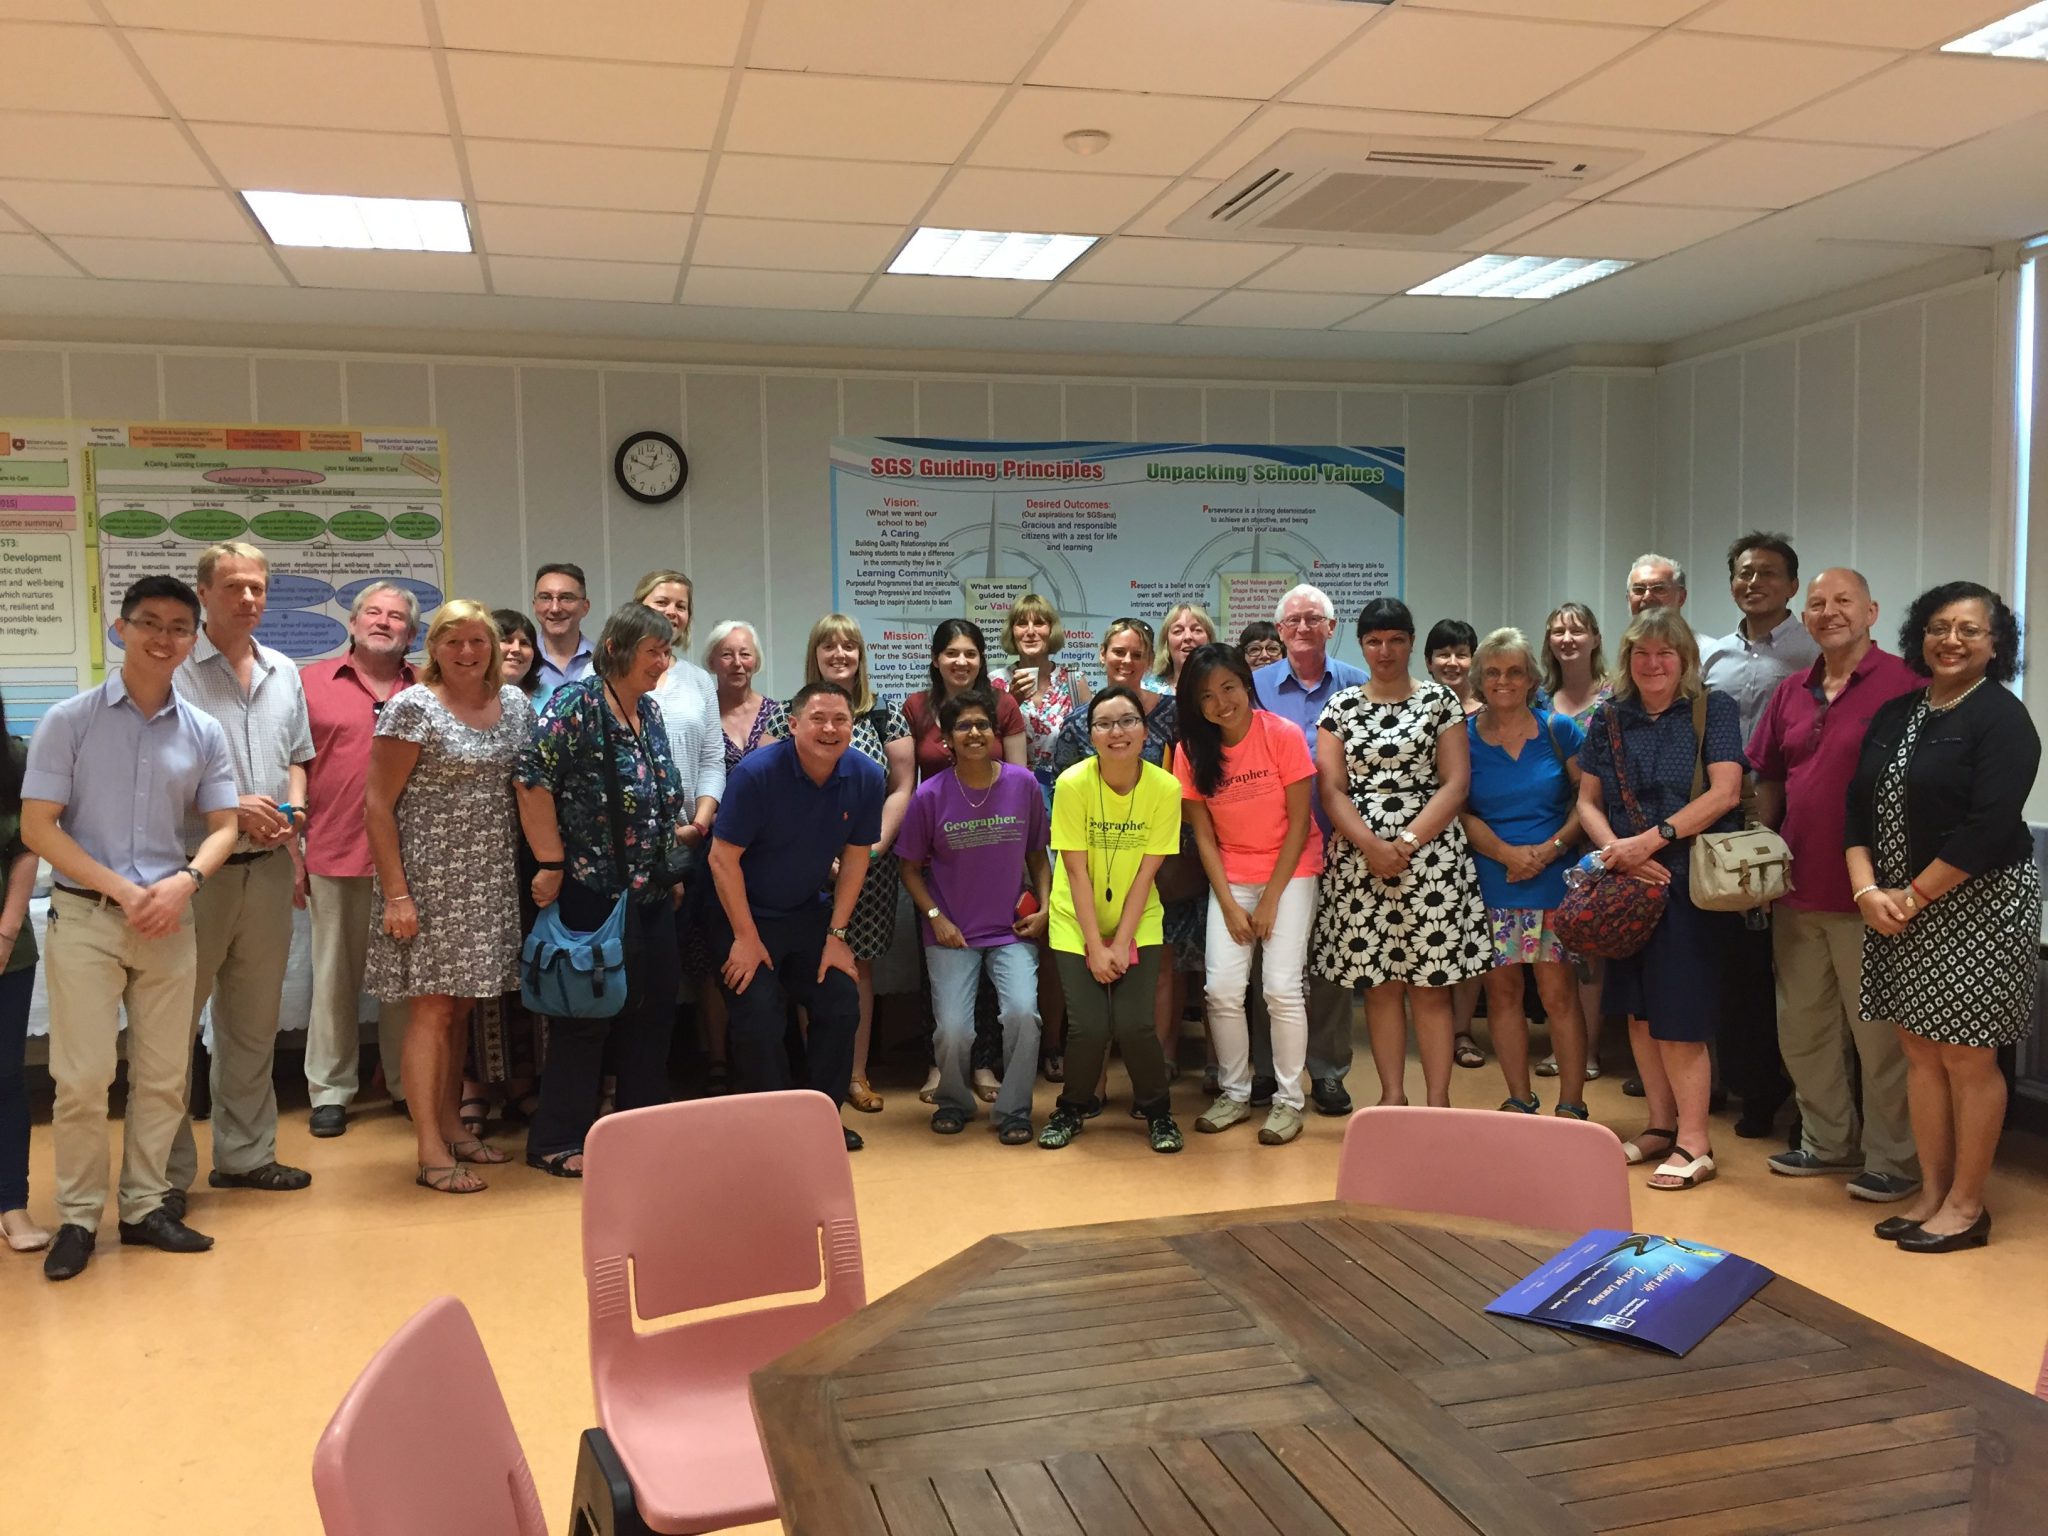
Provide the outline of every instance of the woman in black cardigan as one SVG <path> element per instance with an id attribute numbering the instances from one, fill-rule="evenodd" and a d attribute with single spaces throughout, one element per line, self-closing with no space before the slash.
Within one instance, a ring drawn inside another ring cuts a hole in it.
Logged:
<path id="1" fill-rule="evenodd" d="M 1865 922 L 1862 1017 L 1896 1022 L 1907 1063 L 1909 1109 L 1925 1181 L 1903 1214 L 1876 1224 L 1877 1235 L 1913 1252 L 1940 1252 L 1987 1243 L 1992 1219 L 1982 1200 L 2003 1124 L 2007 1093 L 1996 1050 L 2024 1039 L 2032 1025 L 2042 896 L 2023 810 L 2040 761 L 2040 740 L 2022 702 L 2002 686 L 2016 673 L 2020 635 L 2012 612 L 1997 594 L 1975 583 L 1953 581 L 1917 598 L 1901 628 L 1900 650 L 1908 665 L 1931 680 L 1927 689 L 1889 701 L 1874 715 L 1848 795 L 1846 856 L 1854 897 Z"/>

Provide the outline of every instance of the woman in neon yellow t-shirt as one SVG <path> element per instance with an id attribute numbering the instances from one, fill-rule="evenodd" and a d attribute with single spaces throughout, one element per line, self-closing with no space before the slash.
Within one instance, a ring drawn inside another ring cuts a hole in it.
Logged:
<path id="1" fill-rule="evenodd" d="M 1066 1074 L 1059 1101 L 1039 1138 L 1041 1147 L 1062 1148 L 1079 1133 L 1091 1102 L 1084 1096 L 1098 1080 L 1111 1037 L 1119 1043 L 1132 1082 L 1134 1103 L 1147 1122 L 1153 1151 L 1179 1152 L 1183 1138 L 1170 1113 L 1169 1073 L 1151 1018 L 1162 945 L 1162 908 L 1153 883 L 1162 860 L 1179 849 L 1180 785 L 1173 775 L 1142 759 L 1146 716 L 1139 696 L 1127 686 L 1109 686 L 1089 700 L 1086 717 L 1094 755 L 1062 772 L 1055 785 L 1050 843 L 1055 859 L 1049 939 L 1067 1002 Z"/>

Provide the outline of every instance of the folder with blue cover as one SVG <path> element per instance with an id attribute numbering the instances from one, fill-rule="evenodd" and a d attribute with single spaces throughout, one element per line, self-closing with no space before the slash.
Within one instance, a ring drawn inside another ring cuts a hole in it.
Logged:
<path id="1" fill-rule="evenodd" d="M 1589 1232 L 1513 1286 L 1485 1308 L 1490 1313 L 1590 1335 L 1622 1339 L 1677 1356 L 1685 1355 L 1774 1276 L 1763 1266 L 1718 1249 L 1656 1235 L 1603 1229 Z"/>

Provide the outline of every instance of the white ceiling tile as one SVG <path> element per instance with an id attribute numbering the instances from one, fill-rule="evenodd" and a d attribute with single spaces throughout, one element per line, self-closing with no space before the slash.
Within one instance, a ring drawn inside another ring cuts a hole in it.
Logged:
<path id="1" fill-rule="evenodd" d="M 1499 121 L 1492 117 L 1387 111 L 1275 102 L 1265 107 L 1222 143 L 1195 169 L 1198 175 L 1226 178 L 1235 174 L 1294 130 L 1406 137 L 1478 137 L 1497 127 Z"/>
<path id="2" fill-rule="evenodd" d="M 1881 52 L 1674 32 L 1658 37 L 1641 50 L 1535 108 L 1528 117 L 1553 122 L 1729 133 L 1742 131 L 1882 67 L 1890 58 Z"/>
<path id="3" fill-rule="evenodd" d="M 695 266 L 870 274 L 890 259 L 906 235 L 902 224 L 866 225 L 789 220 L 706 217 L 700 220 L 692 259 Z"/>
<path id="4" fill-rule="evenodd" d="M 469 138 L 465 144 L 475 195 L 480 202 L 526 203 L 568 207 L 625 209 L 649 212 L 688 212 L 697 205 L 709 156 L 701 151 L 608 147 Z"/>
<path id="5" fill-rule="evenodd" d="M 27 223 L 46 234 L 188 239 L 201 241 L 254 242 L 260 238 L 236 199 L 224 192 L 196 188 L 41 182 L 0 182 L 0 197 Z"/>
<path id="6" fill-rule="evenodd" d="M 1069 174 L 970 167 L 959 170 L 938 197 L 923 222 L 940 227 L 1092 234 L 1115 231 L 1171 184 L 1166 178 Z"/>
<path id="7" fill-rule="evenodd" d="M 1863 146 L 1776 142 L 1757 139 L 1734 139 L 1670 168 L 1635 181 L 1608 201 L 1744 208 L 1786 208 L 1885 171 L 1916 156 L 1914 150 Z"/>
<path id="8" fill-rule="evenodd" d="M 969 157 L 969 164 L 1076 172 L 1177 175 L 1187 170 L 1211 146 L 1242 123 L 1252 109 L 1251 103 L 1210 97 L 1180 97 L 1026 86 L 1005 103 Z M 1065 146 L 1064 135 L 1078 129 L 1096 129 L 1110 134 L 1110 143 L 1097 153 L 1081 157 Z"/>
<path id="9" fill-rule="evenodd" d="M 5 86 L 0 98 L 8 108 L 65 111 L 89 110 L 96 113 L 159 117 L 165 112 L 108 28 L 24 22 L 0 21 L 0 61 L 5 61 Z"/>
<path id="10" fill-rule="evenodd" d="M 1512 253 L 1519 254 L 1650 260 L 1718 235 L 1763 216 L 1757 211 L 1733 209 L 1662 207 L 1600 203 L 1580 208 L 1512 241 Z"/>
<path id="11" fill-rule="evenodd" d="M 1910 59 L 1881 75 L 1767 125 L 1771 136 L 1927 148 L 1945 147 L 2048 110 L 2048 65 L 1977 57 L 1938 55 Z"/>
<path id="12" fill-rule="evenodd" d="M 858 306 L 862 312 L 998 317 L 1015 315 L 1051 286 L 1045 282 L 926 276 L 882 275 Z"/>
<path id="13" fill-rule="evenodd" d="M 748 70 L 744 74 L 724 143 L 735 152 L 950 164 L 957 159 L 1001 97 L 1001 88 L 985 84 L 867 79 Z"/>
<path id="14" fill-rule="evenodd" d="M 1214 301 L 1187 317 L 1180 323 L 1219 326 L 1296 329 L 1325 329 L 1360 311 L 1370 300 L 1351 294 L 1342 295 L 1238 291 L 1224 293 Z"/>
<path id="15" fill-rule="evenodd" d="M 1333 105 L 1510 117 L 1633 47 L 1650 34 L 1643 30 L 1536 22 L 1416 11 L 1390 13 L 1289 94 L 1291 99 Z"/>
<path id="16" fill-rule="evenodd" d="M 79 277 L 78 271 L 44 241 L 31 234 L 9 233 L 0 235 L 0 274 L 22 277 Z"/>
<path id="17" fill-rule="evenodd" d="M 1123 235 L 1169 238 L 1183 238 L 1173 234 L 1168 225 L 1220 185 L 1220 181 L 1184 179 L 1174 185 L 1121 230 Z"/>
<path id="18" fill-rule="evenodd" d="M 482 204 L 478 209 L 484 247 L 492 255 L 542 256 L 644 263 L 681 263 L 691 221 L 686 214 L 612 211 L 522 205 Z"/>
<path id="19" fill-rule="evenodd" d="M 1028 319 L 1150 324 L 1171 324 L 1218 295 L 1214 288 L 1150 286 L 1146 287 L 1083 283 L 1069 280 L 1060 282 L 1024 316 Z"/>
<path id="20" fill-rule="evenodd" d="M 1304 5 L 1295 0 L 1092 0 L 1077 13 L 1030 76 L 1031 83 L 1261 99 L 1275 94 L 1310 64 L 1380 13 L 1374 6 Z"/>
<path id="21" fill-rule="evenodd" d="M 542 257 L 507 256 L 490 259 L 492 289 L 503 295 L 667 304 L 672 299 L 679 270 L 678 264 L 584 261 Z"/>
<path id="22" fill-rule="evenodd" d="M 963 4 L 958 0 L 765 0 L 748 55 L 752 67 L 796 72 L 815 71 L 887 77 L 1009 82 L 1042 43 L 1069 4 L 1069 0 L 1006 0 L 1000 4 Z"/>
<path id="23" fill-rule="evenodd" d="M 683 304 L 724 307 L 844 311 L 850 308 L 868 280 L 868 274 L 807 271 L 764 271 L 703 266 L 693 263 L 683 285 Z"/>
<path id="24" fill-rule="evenodd" d="M 1327 293 L 1399 294 L 1466 261 L 1464 253 L 1440 253 L 1311 246 L 1303 248 L 1246 280 L 1247 288 Z"/>
<path id="25" fill-rule="evenodd" d="M 112 20 L 125 28 L 181 31 L 249 36 L 351 42 L 370 41 L 424 47 L 429 41 L 419 0 L 349 0 L 342 6 L 330 0 L 103 0 Z"/>
<path id="26" fill-rule="evenodd" d="M 1286 244 L 1120 236 L 1098 243 L 1072 270 L 1073 278 L 1093 284 L 1142 285 L 1225 288 L 1245 280 L 1294 248 Z"/>
<path id="27" fill-rule="evenodd" d="M 0 0 L 0 18 L 62 22 L 94 23 L 99 20 L 88 0 Z"/>
<path id="28" fill-rule="evenodd" d="M 446 293 L 482 294 L 486 291 L 480 261 L 475 255 L 433 252 L 289 249 L 279 253 L 296 280 L 306 287 Z"/>
<path id="29" fill-rule="evenodd" d="M 268 246 L 185 241 L 88 237 L 61 237 L 56 242 L 94 276 L 106 279 L 284 286 L 285 280 L 271 259 Z"/>
<path id="30" fill-rule="evenodd" d="M 192 125 L 194 133 L 229 185 L 246 190 L 280 190 L 341 195 L 459 199 L 465 194 L 450 138 L 436 134 L 396 134 L 200 123 Z"/>
<path id="31" fill-rule="evenodd" d="M 446 44 L 450 49 L 653 63 L 729 65 L 736 59 L 748 0 L 602 0 L 598 4 L 566 5 L 559 0 L 435 0 Z"/>
<path id="32" fill-rule="evenodd" d="M 0 209 L 0 232 L 13 233 L 24 233 L 25 227 L 21 222 L 10 215 L 4 209 Z M 0 188 L 0 198 L 5 196 L 4 188 Z"/>
<path id="33" fill-rule="evenodd" d="M 734 216 L 852 223 L 905 222 L 916 216 L 944 174 L 943 167 L 726 154 L 721 157 L 704 204 L 709 213 Z"/>
<path id="34" fill-rule="evenodd" d="M 0 111 L 0 144 L 5 146 L 5 167 L 12 175 L 68 181 L 134 182 L 140 178 L 163 184 L 213 186 L 215 179 L 172 122 L 162 119 Z"/>
<path id="35" fill-rule="evenodd" d="M 1509 300 L 1431 296 L 1396 296 L 1384 301 L 1338 328 L 1349 331 L 1461 334 L 1478 330 L 1533 307 L 1538 301 Z"/>
<path id="36" fill-rule="evenodd" d="M 1687 29 L 1803 40 L 1914 49 L 1932 46 L 1965 34 L 2020 7 L 2024 0 L 1723 0 L 1684 21 Z"/>
<path id="37" fill-rule="evenodd" d="M 1448 9 L 1524 18 L 1629 24 L 1657 27 L 1666 26 L 1698 8 L 1702 0 L 1404 0 L 1409 9 Z"/>
<path id="38" fill-rule="evenodd" d="M 707 149 L 712 143 L 722 105 L 726 76 L 723 70 L 672 65 L 646 65 L 458 52 L 447 55 L 461 128 L 466 135 L 664 148 Z"/>
<path id="39" fill-rule="evenodd" d="M 1488 136 L 1490 140 L 1523 143 L 1544 143 L 1587 148 L 1622 147 L 1637 151 L 1636 157 L 1609 176 L 1582 185 L 1566 196 L 1588 200 L 1602 195 L 1718 142 L 1710 136 L 1656 133 L 1644 130 L 1622 130 L 1519 121 L 1503 124 Z"/>
<path id="40" fill-rule="evenodd" d="M 129 35 L 150 72 L 178 112 L 188 120 L 423 133 L 444 133 L 448 126 L 431 53 L 426 49 L 247 39 L 140 30 Z"/>

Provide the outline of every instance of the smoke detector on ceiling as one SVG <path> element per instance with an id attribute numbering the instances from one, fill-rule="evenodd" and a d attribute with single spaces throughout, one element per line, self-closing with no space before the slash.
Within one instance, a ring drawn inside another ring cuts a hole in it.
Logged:
<path id="1" fill-rule="evenodd" d="M 1167 226 L 1174 235 L 1429 250 L 1455 250 L 1482 244 L 1486 235 L 1536 208 L 1604 179 L 1641 156 L 1638 149 L 1411 138 L 1299 130 L 1288 134 Z"/>

